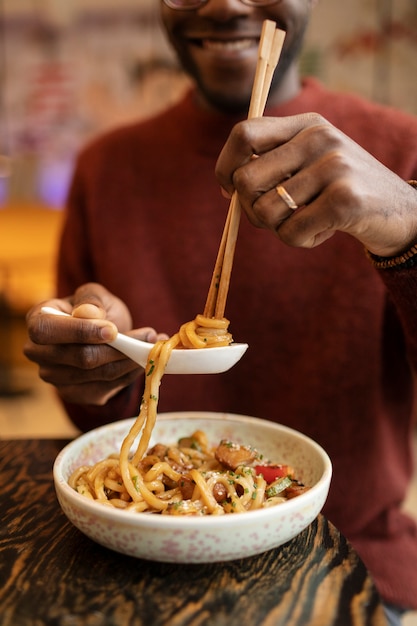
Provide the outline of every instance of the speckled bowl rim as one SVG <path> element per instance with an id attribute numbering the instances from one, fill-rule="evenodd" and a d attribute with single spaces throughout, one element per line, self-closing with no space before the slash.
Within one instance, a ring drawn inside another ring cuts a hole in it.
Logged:
<path id="1" fill-rule="evenodd" d="M 166 529 L 195 529 L 208 527 L 235 528 L 237 523 L 244 528 L 246 522 L 252 524 L 257 516 L 264 523 L 267 519 L 276 517 L 278 508 L 288 514 L 307 505 L 326 490 L 326 495 L 329 488 L 332 474 L 332 464 L 329 456 L 319 444 L 307 436 L 287 426 L 260 418 L 237 414 L 194 411 L 160 413 L 157 418 L 158 422 L 182 419 L 191 420 L 205 419 L 241 423 L 266 427 L 277 434 L 284 433 L 303 442 L 317 453 L 323 464 L 323 471 L 321 477 L 307 492 L 276 507 L 270 507 L 231 515 L 213 516 L 166 516 L 122 510 L 96 503 L 86 498 L 71 488 L 67 481 L 68 477 L 62 473 L 62 465 L 73 451 L 99 438 L 101 434 L 110 430 L 127 432 L 135 420 L 131 418 L 108 424 L 87 432 L 65 446 L 56 457 L 53 467 L 53 477 L 58 497 L 60 492 L 76 506 L 95 516 L 108 520 L 145 528 Z"/>

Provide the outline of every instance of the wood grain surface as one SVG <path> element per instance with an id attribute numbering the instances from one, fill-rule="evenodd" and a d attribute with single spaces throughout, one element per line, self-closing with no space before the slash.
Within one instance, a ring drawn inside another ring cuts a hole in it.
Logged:
<path id="1" fill-rule="evenodd" d="M 322 515 L 295 539 L 279 548 L 256 557 L 218 564 L 198 565 L 177 565 L 144 561 L 110 551 L 89 540 L 67 521 L 56 500 L 52 479 L 52 464 L 65 440 L 31 440 L 0 441 L 0 626 L 333 626 L 382 626 L 386 624 L 378 595 L 364 566 L 349 544 Z"/>

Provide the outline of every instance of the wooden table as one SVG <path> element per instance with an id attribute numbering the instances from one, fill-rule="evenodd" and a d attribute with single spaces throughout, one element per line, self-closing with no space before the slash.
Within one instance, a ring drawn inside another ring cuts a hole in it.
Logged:
<path id="1" fill-rule="evenodd" d="M 364 566 L 350 545 L 322 515 L 295 539 L 279 548 L 256 557 L 213 565 L 177 565 L 143 561 L 110 551 L 89 540 L 67 521 L 56 500 L 52 479 L 52 463 L 66 440 L 0 440 L 0 622 L 2 626 L 324 626 L 382 626 L 386 624 L 378 595 Z"/>

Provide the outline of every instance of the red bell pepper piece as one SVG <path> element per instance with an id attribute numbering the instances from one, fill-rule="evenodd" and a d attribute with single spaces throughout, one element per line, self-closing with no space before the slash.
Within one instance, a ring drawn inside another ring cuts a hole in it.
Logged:
<path id="1" fill-rule="evenodd" d="M 279 478 L 287 476 L 293 477 L 293 469 L 291 466 L 283 464 L 277 464 L 275 465 L 264 465 L 266 466 L 259 465 L 255 466 L 255 470 L 257 475 L 262 474 L 266 482 L 269 484 L 273 482 Z"/>

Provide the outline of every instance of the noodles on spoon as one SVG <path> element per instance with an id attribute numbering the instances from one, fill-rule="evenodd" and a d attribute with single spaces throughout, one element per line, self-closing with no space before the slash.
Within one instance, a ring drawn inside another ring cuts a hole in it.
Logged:
<path id="1" fill-rule="evenodd" d="M 307 489 L 294 478 L 294 469 L 285 465 L 277 465 L 265 460 L 255 449 L 224 440 L 214 449 L 209 447 L 205 433 L 198 431 L 180 440 L 177 445 L 156 444 L 152 449 L 148 449 L 152 432 L 156 421 L 160 383 L 172 350 L 183 346 L 180 336 L 185 336 L 189 342 L 197 341 L 197 347 L 201 347 L 201 342 L 209 346 L 217 342 L 231 342 L 231 335 L 227 331 L 228 321 L 209 319 L 207 329 L 203 325 L 207 319 L 200 315 L 195 320 L 181 326 L 181 330 L 169 339 L 157 342 L 149 355 L 145 373 L 145 387 L 139 415 L 122 443 L 119 455 L 114 455 L 91 466 L 81 466 L 69 478 L 69 485 L 81 494 L 104 504 L 133 511 L 177 515 L 221 515 L 227 513 L 237 513 L 272 506 L 299 495 Z M 135 453 L 131 453 L 132 446 L 139 435 L 139 441 Z M 206 337 L 205 330 L 210 331 Z"/>
<path id="2" fill-rule="evenodd" d="M 158 341 L 150 352 L 145 370 L 145 386 L 139 416 L 122 444 L 120 455 L 121 474 L 130 494 L 135 494 L 136 488 L 132 480 L 132 471 L 128 458 L 129 452 L 133 443 L 142 430 L 142 434 L 137 449 L 130 463 L 136 466 L 148 448 L 151 435 L 156 421 L 159 396 L 159 389 L 166 365 L 174 348 L 197 348 L 227 346 L 232 342 L 232 335 L 227 332 L 229 321 L 224 319 L 207 318 L 199 314 L 194 320 L 182 325 L 177 333 L 167 340 Z"/>

